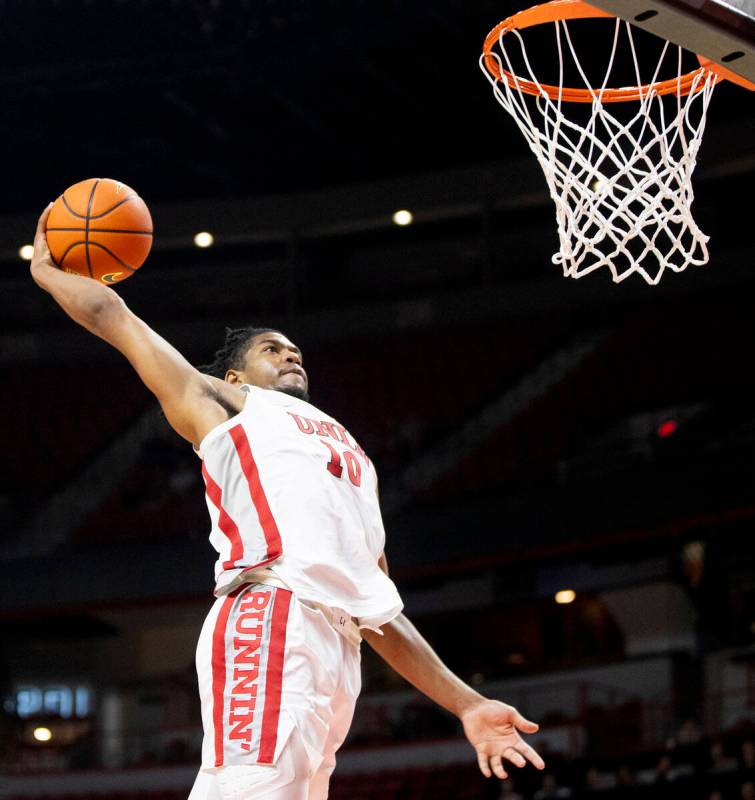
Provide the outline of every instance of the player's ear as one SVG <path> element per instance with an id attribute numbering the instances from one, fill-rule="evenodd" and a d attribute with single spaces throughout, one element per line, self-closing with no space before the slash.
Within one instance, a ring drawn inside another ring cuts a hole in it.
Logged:
<path id="1" fill-rule="evenodd" d="M 238 370 L 229 369 L 224 376 L 224 380 L 229 383 L 234 384 L 240 385 L 245 382 Z"/>

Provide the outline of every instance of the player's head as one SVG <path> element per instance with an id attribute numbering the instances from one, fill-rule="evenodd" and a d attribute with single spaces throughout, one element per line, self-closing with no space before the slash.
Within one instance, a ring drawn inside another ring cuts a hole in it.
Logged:
<path id="1" fill-rule="evenodd" d="M 281 331 L 264 327 L 247 327 L 235 329 L 227 328 L 224 345 L 215 354 L 213 363 L 206 368 L 207 372 L 231 383 L 252 385 L 280 391 L 308 401 L 308 379 L 302 365 L 302 353 Z"/>

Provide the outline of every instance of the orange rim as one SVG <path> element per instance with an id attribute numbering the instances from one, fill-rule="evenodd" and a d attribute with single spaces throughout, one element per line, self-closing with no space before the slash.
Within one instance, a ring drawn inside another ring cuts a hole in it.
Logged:
<path id="1" fill-rule="evenodd" d="M 545 93 L 552 99 L 572 102 L 593 103 L 597 95 L 603 103 L 620 102 L 640 100 L 652 90 L 656 95 L 677 94 L 686 95 L 690 93 L 698 77 L 709 71 L 713 71 L 717 81 L 723 78 L 710 62 L 699 57 L 703 66 L 684 75 L 650 84 L 634 87 L 596 89 L 560 87 L 537 83 L 517 76 L 502 68 L 492 50 L 501 37 L 515 30 L 521 30 L 545 23 L 577 19 L 600 18 L 616 18 L 612 14 L 596 8 L 581 0 L 552 0 L 514 14 L 501 22 L 490 31 L 483 44 L 483 58 L 487 71 L 496 80 L 505 80 L 510 87 L 535 96 Z"/>

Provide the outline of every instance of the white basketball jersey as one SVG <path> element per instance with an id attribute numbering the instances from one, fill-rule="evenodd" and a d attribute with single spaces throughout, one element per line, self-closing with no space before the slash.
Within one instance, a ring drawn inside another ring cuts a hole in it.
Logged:
<path id="1" fill-rule="evenodd" d="M 210 541 L 219 554 L 215 569 L 216 595 L 223 595 L 240 582 L 245 571 L 268 565 L 300 599 L 342 609 L 367 626 L 378 627 L 398 615 L 403 605 L 395 585 L 377 565 L 386 540 L 377 495 L 377 475 L 370 460 L 343 426 L 308 403 L 278 391 L 245 386 L 248 396 L 241 412 L 208 433 L 197 450 L 203 462 L 207 501 L 212 525 Z"/>

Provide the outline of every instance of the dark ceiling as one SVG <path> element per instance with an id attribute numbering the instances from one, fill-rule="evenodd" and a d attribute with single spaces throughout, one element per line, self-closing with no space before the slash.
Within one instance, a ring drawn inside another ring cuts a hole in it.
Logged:
<path id="1" fill-rule="evenodd" d="M 482 36 L 509 3 L 445 1 L 431 3 L 338 1 L 303 3 L 290 0 L 137 2 L 41 1 L 4 5 L 0 14 L 0 87 L 6 178 L 17 189 L 3 198 L 4 210 L 26 210 L 90 174 L 118 176 L 154 200 L 279 191 L 409 172 L 497 157 L 495 144 L 480 133 L 496 111 L 476 62 Z"/>
<path id="2" fill-rule="evenodd" d="M 320 0 L 308 3 L 291 0 L 33 0 L 15 4 L 7 1 L 0 5 L 0 132 L 3 144 L 5 184 L 14 188 L 3 193 L 0 212 L 33 211 L 72 183 L 90 176 L 111 176 L 127 182 L 152 201 L 279 192 L 493 161 L 527 153 L 525 142 L 494 101 L 476 62 L 484 35 L 497 21 L 525 5 L 521 0 L 380 0 Z M 724 91 L 715 113 L 721 118 L 753 113 L 749 95 Z"/>

